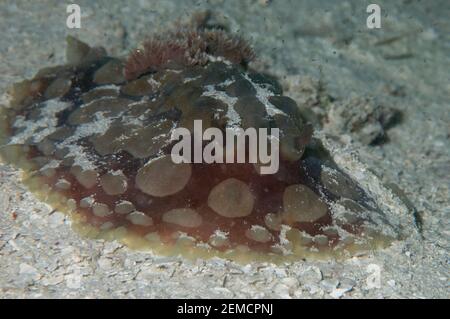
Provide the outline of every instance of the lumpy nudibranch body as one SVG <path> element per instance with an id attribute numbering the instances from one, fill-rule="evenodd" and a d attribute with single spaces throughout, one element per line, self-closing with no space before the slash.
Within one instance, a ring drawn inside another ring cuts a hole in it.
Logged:
<path id="1" fill-rule="evenodd" d="M 34 78 L 15 84 L 10 93 L 10 107 L 2 109 L 3 137 L 2 157 L 25 170 L 27 182 L 43 199 L 56 207 L 70 212 L 81 231 L 90 235 L 122 240 L 134 247 L 148 246 L 160 253 L 180 253 L 186 256 L 220 256 L 238 259 L 266 259 L 301 258 L 316 255 L 336 255 L 378 245 L 396 237 L 396 233 L 371 196 L 337 165 L 317 139 L 312 138 L 312 128 L 304 121 L 295 101 L 283 95 L 280 85 L 275 80 L 246 67 L 255 54 L 243 40 L 220 31 L 182 29 L 147 41 L 126 59 L 109 57 L 102 48 L 93 48 L 73 38 L 68 39 L 68 64 L 40 70 Z M 170 155 L 174 142 L 170 135 L 176 127 L 194 130 L 194 120 L 201 120 L 204 129 L 214 127 L 224 131 L 228 128 L 279 128 L 279 168 L 275 174 L 260 174 L 258 163 L 174 163 Z"/>

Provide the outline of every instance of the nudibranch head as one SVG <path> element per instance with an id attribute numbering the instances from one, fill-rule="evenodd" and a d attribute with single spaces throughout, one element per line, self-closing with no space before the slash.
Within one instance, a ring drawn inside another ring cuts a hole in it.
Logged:
<path id="1" fill-rule="evenodd" d="M 121 240 L 135 247 L 151 247 L 155 252 L 196 257 L 219 256 L 239 260 L 281 260 L 344 254 L 385 244 L 398 236 L 398 227 L 388 219 L 373 196 L 336 163 L 318 138 L 312 138 L 312 128 L 305 123 L 295 102 L 282 94 L 281 86 L 270 77 L 248 69 L 247 64 L 254 56 L 253 50 L 244 40 L 221 31 L 183 29 L 145 42 L 126 59 L 108 57 L 102 48 L 92 48 L 74 38 L 68 40 L 68 61 L 66 65 L 43 69 L 32 79 L 15 84 L 10 92 L 10 107 L 2 109 L 2 157 L 25 170 L 28 186 L 45 200 L 59 209 L 70 211 L 79 230 L 92 236 Z M 194 129 L 194 120 L 201 120 L 203 129 L 217 128 L 221 131 L 231 128 L 279 128 L 279 170 L 273 174 L 261 174 L 258 163 L 174 163 L 170 155 L 174 142 L 170 137 L 174 129 L 184 127 L 191 133 Z"/>

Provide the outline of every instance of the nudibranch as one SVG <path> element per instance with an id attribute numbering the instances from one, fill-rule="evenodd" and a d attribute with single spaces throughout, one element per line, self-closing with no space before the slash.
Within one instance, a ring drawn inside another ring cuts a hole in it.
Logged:
<path id="1" fill-rule="evenodd" d="M 385 245 L 401 235 L 401 219 L 389 217 L 389 203 L 383 203 L 370 188 L 365 187 L 334 159 L 324 139 L 319 138 L 305 121 L 295 101 L 283 95 L 282 88 L 274 78 L 250 69 L 249 64 L 255 55 L 251 47 L 241 38 L 219 30 L 181 28 L 162 36 L 153 36 L 125 58 L 110 57 L 103 48 L 92 47 L 72 37 L 68 37 L 67 64 L 41 69 L 34 78 L 14 84 L 9 92 L 9 104 L 1 109 L 1 155 L 4 161 L 19 167 L 25 172 L 24 181 L 41 199 L 54 207 L 70 214 L 76 229 L 88 236 L 122 241 L 132 247 L 149 248 L 160 254 L 180 254 L 186 257 L 221 257 L 237 260 L 290 260 L 328 256 L 340 256 Z M 215 127 L 221 130 L 232 127 L 278 128 L 280 133 L 279 170 L 274 174 L 261 174 L 255 163 L 174 163 L 171 159 L 171 132 L 178 127 L 192 129 L 194 120 L 202 120 L 203 128 Z"/>

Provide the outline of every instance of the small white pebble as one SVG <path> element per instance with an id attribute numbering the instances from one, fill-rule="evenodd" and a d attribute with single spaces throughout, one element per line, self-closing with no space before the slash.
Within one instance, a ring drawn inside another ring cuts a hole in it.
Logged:
<path id="1" fill-rule="evenodd" d="M 19 266 L 19 273 L 22 274 L 37 274 L 37 272 L 38 272 L 36 268 L 25 263 L 21 263 Z"/>
<path id="2" fill-rule="evenodd" d="M 328 290 L 332 290 L 336 288 L 339 284 L 339 281 L 336 279 L 323 279 L 320 284 L 326 289 Z"/>
<path id="3" fill-rule="evenodd" d="M 82 278 L 81 274 L 69 274 L 65 276 L 66 282 L 67 287 L 71 289 L 79 289 L 81 286 L 81 278 Z"/>
<path id="4" fill-rule="evenodd" d="M 345 293 L 350 291 L 351 289 L 352 291 L 352 287 L 345 287 L 343 288 L 337 288 L 333 289 L 331 293 L 330 292 L 330 296 L 337 299 L 342 297 Z"/>

